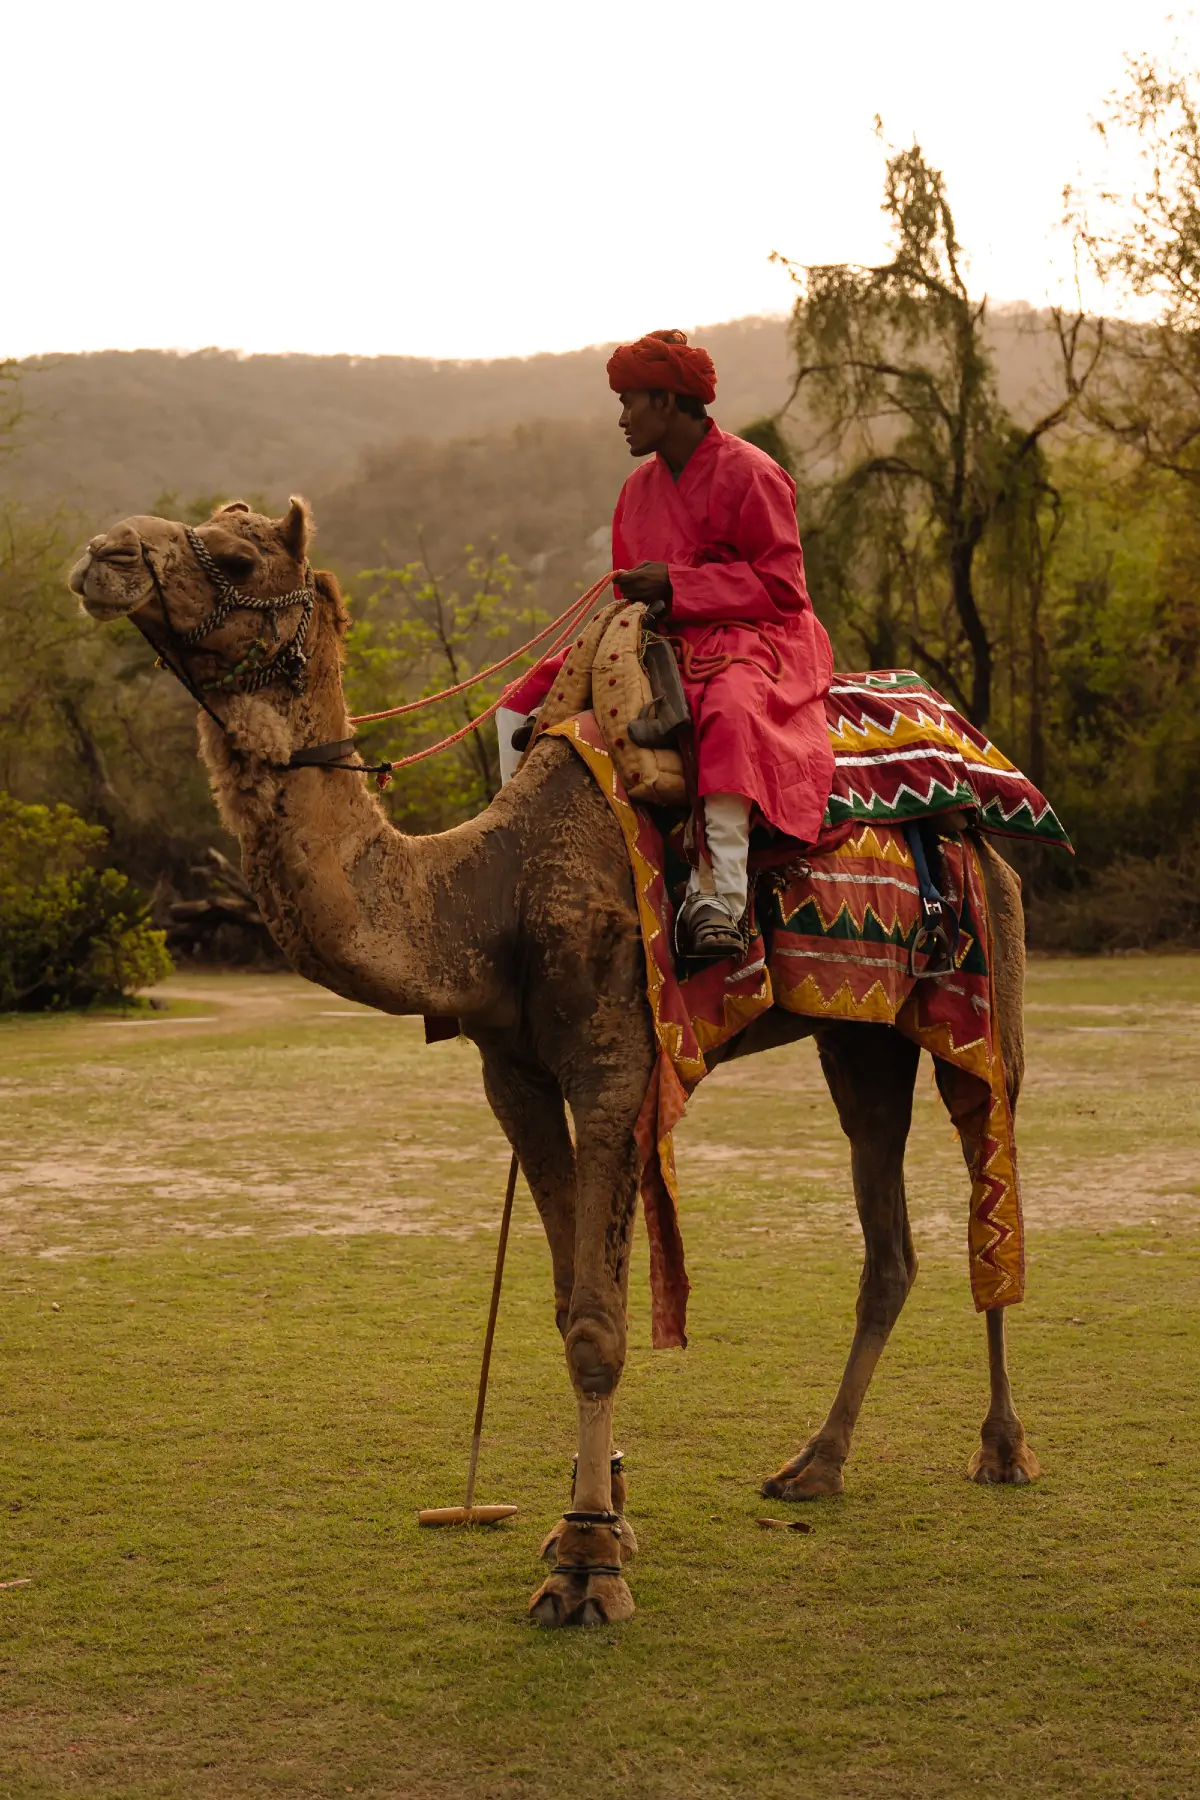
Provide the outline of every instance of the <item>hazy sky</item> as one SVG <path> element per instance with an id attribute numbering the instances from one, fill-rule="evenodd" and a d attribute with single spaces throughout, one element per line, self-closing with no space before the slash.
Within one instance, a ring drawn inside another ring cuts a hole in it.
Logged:
<path id="1" fill-rule="evenodd" d="M 0 54 L 0 165 L 5 171 L 0 353 L 157 346 L 480 356 L 570 348 L 665 325 L 715 321 L 789 305 L 788 280 L 767 258 L 775 247 L 801 261 L 875 260 L 884 247 L 878 210 L 884 153 L 872 130 L 877 111 L 892 142 L 918 140 L 946 175 L 977 285 L 997 298 L 1042 301 L 1070 279 L 1070 252 L 1056 233 L 1063 183 L 1096 164 L 1089 118 L 1123 74 L 1123 54 L 1181 42 L 1200 51 L 1200 28 L 1130 0 L 924 0 L 905 8 L 889 0 L 487 0 L 287 1 L 28 2 L 8 10 Z"/>

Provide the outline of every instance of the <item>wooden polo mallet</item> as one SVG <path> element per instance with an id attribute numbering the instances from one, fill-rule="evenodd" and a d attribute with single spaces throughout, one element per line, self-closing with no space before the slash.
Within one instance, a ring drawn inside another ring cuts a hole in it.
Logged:
<path id="1" fill-rule="evenodd" d="M 495 1524 L 516 1514 L 519 1507 L 509 1504 L 475 1506 L 473 1502 L 489 1373 L 508 1237 L 519 1167 L 516 1151 L 512 1155 L 498 1243 L 491 1301 L 482 1359 L 473 1437 L 464 1505 L 454 1507 L 425 1509 L 418 1512 L 418 1525 L 428 1527 L 463 1524 L 474 1525 Z"/>

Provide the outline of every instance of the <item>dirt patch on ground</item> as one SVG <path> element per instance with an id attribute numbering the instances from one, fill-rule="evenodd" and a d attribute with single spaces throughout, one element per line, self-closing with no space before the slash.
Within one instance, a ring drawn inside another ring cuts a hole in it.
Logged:
<path id="1" fill-rule="evenodd" d="M 426 1048 L 419 1021 L 389 1019 L 290 976 L 190 977 L 167 985 L 169 1004 L 203 1009 L 184 1018 L 167 1011 L 126 1021 L 85 1019 L 0 1031 L 0 1091 L 6 1123 L 0 1142 L 0 1245 L 10 1253 L 60 1257 L 197 1237 L 463 1233 L 495 1230 L 508 1150 L 482 1094 L 477 1054 L 462 1042 Z M 1200 1109 L 1195 1078 L 1200 1009 L 1179 987 L 1200 987 L 1200 959 L 1174 960 L 1150 1019 L 1119 1002 L 1074 995 L 1057 969 L 1052 1003 L 1034 996 L 1028 1008 L 1029 1071 L 1017 1123 L 1030 1229 L 1200 1219 Z M 791 1238 L 858 1237 L 846 1149 L 811 1040 L 718 1069 L 701 1088 L 677 1137 L 685 1227 L 690 1202 L 719 1207 L 725 1193 L 751 1198 L 755 1232 Z M 968 1180 L 926 1058 L 919 1078 L 905 1175 L 916 1236 L 923 1247 L 962 1247 L 966 1228 Z M 540 1230 L 527 1200 L 522 1229 Z"/>

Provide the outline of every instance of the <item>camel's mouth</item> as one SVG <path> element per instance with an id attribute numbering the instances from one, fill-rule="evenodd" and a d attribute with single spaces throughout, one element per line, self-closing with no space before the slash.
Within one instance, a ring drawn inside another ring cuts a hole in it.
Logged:
<path id="1" fill-rule="evenodd" d="M 151 584 L 137 543 L 110 545 L 95 539 L 72 569 L 68 579 L 70 589 L 79 597 L 84 611 L 99 622 L 106 623 L 125 617 L 145 603 L 150 596 Z"/>

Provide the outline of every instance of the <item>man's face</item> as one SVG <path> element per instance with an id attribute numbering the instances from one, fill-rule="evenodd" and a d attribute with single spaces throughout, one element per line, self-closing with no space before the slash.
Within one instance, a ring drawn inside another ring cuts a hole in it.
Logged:
<path id="1" fill-rule="evenodd" d="M 645 456 L 658 449 L 675 413 L 674 396 L 670 394 L 654 395 L 645 390 L 621 391 L 618 397 L 621 405 L 619 424 L 626 438 L 631 456 L 637 458 Z"/>

